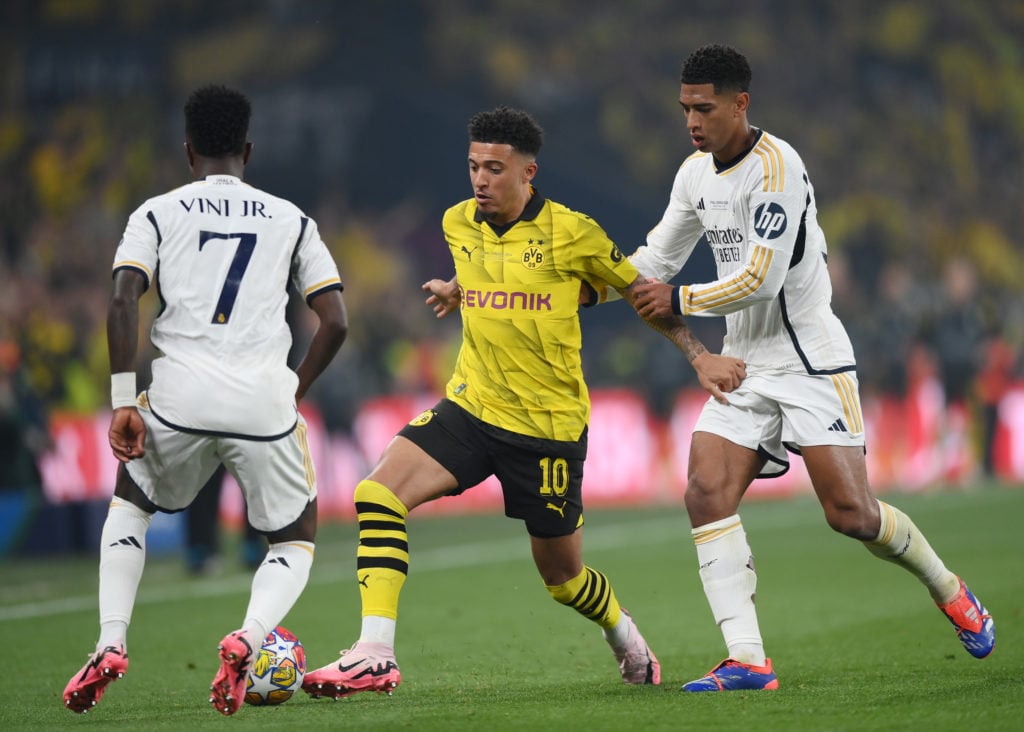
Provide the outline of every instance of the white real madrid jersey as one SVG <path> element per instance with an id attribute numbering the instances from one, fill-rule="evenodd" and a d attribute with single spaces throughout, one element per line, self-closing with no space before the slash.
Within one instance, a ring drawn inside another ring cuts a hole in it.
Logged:
<path id="1" fill-rule="evenodd" d="M 748 372 L 766 369 L 791 369 L 819 375 L 854 369 L 854 352 L 844 327 L 831 310 L 831 286 L 827 268 L 827 242 L 817 220 L 813 189 L 798 153 L 787 143 L 759 130 L 755 144 L 737 160 L 719 168 L 711 154 L 695 153 L 685 160 L 676 175 L 666 212 L 631 259 L 642 275 L 667 280 L 678 273 L 702 237 L 712 249 L 717 269 L 716 281 L 684 286 L 678 289 L 680 311 L 687 316 L 726 316 L 726 331 L 723 354 L 745 360 Z"/>
<path id="2" fill-rule="evenodd" d="M 152 330 L 152 342 L 161 354 L 153 363 L 153 379 L 147 395 L 154 414 L 163 422 L 180 429 L 262 438 L 288 433 L 296 423 L 295 390 L 299 379 L 286 363 L 292 337 L 285 316 L 290 281 L 307 301 L 325 290 L 342 288 L 337 268 L 314 223 L 293 204 L 226 175 L 214 175 L 148 200 L 131 215 L 115 257 L 113 269 L 135 268 L 157 287 L 161 307 Z"/>

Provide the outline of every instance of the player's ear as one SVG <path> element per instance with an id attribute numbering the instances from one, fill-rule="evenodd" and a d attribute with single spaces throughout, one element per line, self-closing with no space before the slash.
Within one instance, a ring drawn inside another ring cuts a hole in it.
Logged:
<path id="1" fill-rule="evenodd" d="M 749 106 L 750 97 L 748 92 L 740 92 L 736 97 L 734 103 L 736 112 L 741 113 L 746 112 Z"/>
<path id="2" fill-rule="evenodd" d="M 246 142 L 243 153 L 243 164 L 247 164 L 251 156 L 254 146 L 252 142 Z"/>
<path id="3" fill-rule="evenodd" d="M 538 170 L 538 166 L 535 160 L 530 160 L 524 167 L 523 172 L 526 183 L 532 181 Z"/>
<path id="4" fill-rule="evenodd" d="M 191 147 L 190 143 L 186 140 L 184 144 L 185 151 L 190 171 L 194 170 L 195 156 L 194 152 Z"/>

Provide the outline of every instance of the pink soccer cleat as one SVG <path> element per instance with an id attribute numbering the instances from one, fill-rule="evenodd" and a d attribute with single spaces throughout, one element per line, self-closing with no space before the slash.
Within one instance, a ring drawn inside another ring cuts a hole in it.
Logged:
<path id="1" fill-rule="evenodd" d="M 383 643 L 358 642 L 348 650 L 343 652 L 339 661 L 307 673 L 304 678 L 302 687 L 312 698 L 330 697 L 336 700 L 362 691 L 374 691 L 390 695 L 401 681 L 401 674 L 394 657 L 393 648 Z"/>
<path id="2" fill-rule="evenodd" d="M 208 702 L 218 711 L 227 717 L 238 711 L 244 701 L 247 677 L 252 660 L 252 648 L 239 630 L 226 635 L 218 647 L 221 665 L 210 687 L 211 694 Z"/>
<path id="3" fill-rule="evenodd" d="M 95 653 L 81 670 L 68 681 L 63 694 L 64 703 L 71 711 L 81 714 L 87 712 L 98 703 L 110 683 L 123 677 L 128 667 L 128 657 L 123 646 L 108 646 Z"/>
<path id="4" fill-rule="evenodd" d="M 646 684 L 659 685 L 661 680 L 660 664 L 643 637 L 628 612 L 622 608 L 622 620 L 630 625 L 626 644 L 620 647 L 613 646 L 612 650 L 619 665 L 620 673 L 625 684 Z"/>

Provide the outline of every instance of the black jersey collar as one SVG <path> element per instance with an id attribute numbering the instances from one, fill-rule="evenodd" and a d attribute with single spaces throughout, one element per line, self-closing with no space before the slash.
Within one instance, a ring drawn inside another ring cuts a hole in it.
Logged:
<path id="1" fill-rule="evenodd" d="M 759 142 L 763 135 L 763 130 L 757 129 L 755 137 L 752 143 L 738 155 L 728 162 L 722 163 L 716 158 L 712 156 L 714 168 L 716 173 L 721 173 L 736 165 L 744 159 Z"/>
<path id="2" fill-rule="evenodd" d="M 502 236 L 510 230 L 510 228 L 520 221 L 532 221 L 538 216 L 546 200 L 542 194 L 533 186 L 531 185 L 532 196 L 519 217 L 505 224 L 497 225 L 487 221 L 483 216 L 478 208 L 474 215 L 474 221 L 478 223 L 487 223 L 498 236 Z"/>

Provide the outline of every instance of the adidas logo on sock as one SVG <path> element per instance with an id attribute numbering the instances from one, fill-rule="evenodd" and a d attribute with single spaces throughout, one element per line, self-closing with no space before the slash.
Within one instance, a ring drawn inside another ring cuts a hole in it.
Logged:
<path id="1" fill-rule="evenodd" d="M 128 536 L 111 543 L 109 546 L 115 546 L 119 545 L 126 546 L 134 546 L 135 548 L 142 549 L 140 542 L 133 536 Z"/>

